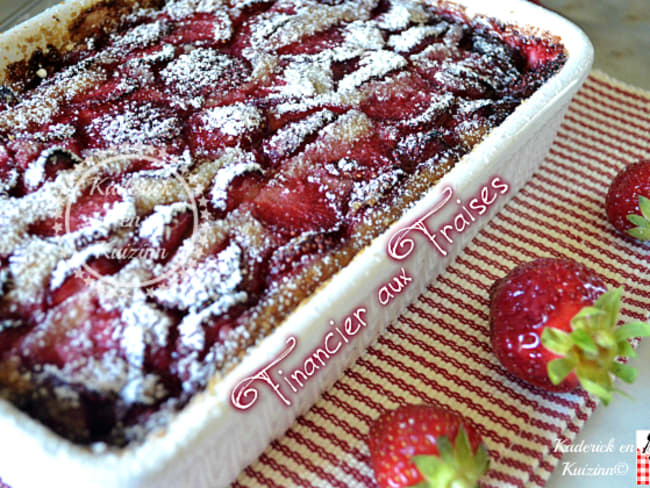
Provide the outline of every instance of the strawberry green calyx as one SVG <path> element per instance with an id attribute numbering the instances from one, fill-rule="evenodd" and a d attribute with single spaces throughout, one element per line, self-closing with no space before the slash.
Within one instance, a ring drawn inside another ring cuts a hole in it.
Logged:
<path id="1" fill-rule="evenodd" d="M 489 456 L 484 444 L 480 445 L 473 454 L 465 429 L 460 425 L 454 446 L 446 436 L 441 436 L 436 439 L 439 455 L 416 455 L 411 459 L 425 479 L 419 483 L 414 488 L 474 488 L 478 486 L 478 481 L 487 470 L 489 465 Z"/>
<path id="2" fill-rule="evenodd" d="M 641 215 L 632 214 L 627 216 L 627 218 L 635 227 L 628 230 L 628 234 L 637 239 L 644 241 L 650 240 L 650 199 L 643 196 L 639 195 L 639 206 L 641 211 Z"/>
<path id="3" fill-rule="evenodd" d="M 605 405 L 609 403 L 615 390 L 613 386 L 613 377 L 617 377 L 628 383 L 634 383 L 638 373 L 636 369 L 628 365 L 617 362 L 616 358 L 634 358 L 636 354 L 627 339 L 650 336 L 650 324 L 642 322 L 635 322 L 616 327 L 621 304 L 622 288 L 616 288 L 603 293 L 592 306 L 585 307 L 571 319 L 571 333 L 554 328 L 546 328 L 542 334 L 542 344 L 548 349 L 561 357 L 548 362 L 548 374 L 553 384 L 558 385 L 573 371 L 585 390 L 599 397 Z"/>

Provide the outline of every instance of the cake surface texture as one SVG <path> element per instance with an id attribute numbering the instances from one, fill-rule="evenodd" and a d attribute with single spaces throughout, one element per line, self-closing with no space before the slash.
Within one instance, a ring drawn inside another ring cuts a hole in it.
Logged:
<path id="1" fill-rule="evenodd" d="M 559 40 L 482 17 L 469 18 L 457 7 L 406 0 L 240 0 L 179 0 L 132 7 L 117 1 L 100 3 L 71 24 L 67 47 L 35 52 L 29 60 L 9 66 L 0 95 L 0 395 L 59 434 L 79 444 L 127 445 L 166 425 L 177 410 L 239 362 L 247 350 L 279 326 L 293 310 L 395 221 L 481 140 L 562 67 L 566 56 Z"/>

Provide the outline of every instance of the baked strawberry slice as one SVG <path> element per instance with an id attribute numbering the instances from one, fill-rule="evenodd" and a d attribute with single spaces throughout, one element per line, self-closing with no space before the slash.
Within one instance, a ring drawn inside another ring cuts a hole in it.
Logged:
<path id="1" fill-rule="evenodd" d="M 45 143 L 36 141 L 33 138 L 20 136 L 12 141 L 8 141 L 6 146 L 9 152 L 12 156 L 10 159 L 14 165 L 24 171 L 28 167 L 31 162 L 35 161 L 42 152 L 47 146 Z"/>
<path id="2" fill-rule="evenodd" d="M 616 229 L 633 237 L 640 240 L 650 240 L 650 160 L 645 160 L 627 166 L 615 177 L 610 186 L 606 199 L 606 211 L 609 220 Z"/>
<path id="3" fill-rule="evenodd" d="M 73 232 L 83 228 L 89 225 L 95 221 L 99 221 L 106 217 L 115 204 L 122 202 L 122 197 L 110 190 L 110 187 L 102 186 L 96 188 L 92 188 L 84 193 L 75 202 L 70 205 L 69 217 L 66 223 L 65 214 L 50 217 L 32 224 L 29 229 L 31 233 L 41 236 L 45 236 L 49 237 L 64 234 L 66 231 Z"/>
<path id="4" fill-rule="evenodd" d="M 189 208 L 176 213 L 168 223 L 159 218 L 160 214 L 155 214 L 144 220 L 138 231 L 139 236 L 134 247 L 128 251 L 136 251 L 139 257 L 143 257 L 157 263 L 165 263 L 173 256 L 182 242 L 192 234 L 194 230 L 194 215 L 191 209 Z M 183 208 L 183 204 L 176 204 L 178 207 Z M 124 256 L 128 259 L 133 256 Z"/>
<path id="5" fill-rule="evenodd" d="M 88 91 L 77 94 L 73 99 L 71 103 L 87 106 L 93 104 L 103 104 L 109 102 L 114 102 L 122 99 L 127 95 L 135 90 L 139 85 L 135 82 L 131 82 L 124 78 L 112 78 L 94 87 Z"/>
<path id="6" fill-rule="evenodd" d="M 638 374 L 634 368 L 616 361 L 616 357 L 635 357 L 627 338 L 650 336 L 650 324 L 635 322 L 616 328 L 622 293 L 621 289 L 607 290 L 601 278 L 583 265 L 566 259 L 542 258 L 516 267 L 508 275 L 494 283 L 490 291 L 490 324 L 492 345 L 498 359 L 507 370 L 528 383 L 552 391 L 571 391 L 579 385 L 608 404 L 614 391 L 612 374 L 631 384 Z"/>
<path id="7" fill-rule="evenodd" d="M 218 155 L 220 149 L 237 145 L 246 149 L 250 148 L 253 143 L 262 138 L 262 132 L 266 126 L 266 117 L 263 112 L 256 107 L 245 103 L 235 103 L 234 105 L 219 107 L 212 107 L 193 115 L 189 121 L 189 144 L 194 153 L 209 157 Z"/>
<path id="8" fill-rule="evenodd" d="M 387 80 L 373 83 L 369 87 L 370 94 L 361 104 L 361 108 L 369 117 L 381 120 L 401 120 L 415 116 L 424 111 L 431 103 L 430 86 L 418 73 L 403 72 Z"/>
<path id="9" fill-rule="evenodd" d="M 392 149 L 396 143 L 398 135 L 385 125 L 378 124 L 372 132 L 353 141 L 340 141 L 334 142 L 330 139 L 317 139 L 314 143 L 307 146 L 303 153 L 305 162 L 313 161 L 330 162 L 345 159 L 354 161 L 360 165 L 371 170 L 382 168 L 388 168 L 394 166 L 394 160 L 391 155 Z"/>
<path id="10" fill-rule="evenodd" d="M 258 173 L 250 173 L 238 176 L 233 179 L 228 189 L 227 204 L 226 212 L 230 212 L 243 203 L 252 201 L 255 199 L 264 183 L 264 178 Z"/>
<path id="11" fill-rule="evenodd" d="M 204 20 L 199 20 L 195 21 L 189 21 L 180 23 L 171 35 L 170 34 L 165 41 L 175 45 L 190 44 L 200 45 L 202 43 L 214 43 L 215 39 L 214 37 L 215 25 L 213 22 Z"/>
<path id="12" fill-rule="evenodd" d="M 22 319 L 9 316 L 3 316 L 3 320 L 8 321 L 11 325 L 11 327 L 4 328 L 0 334 L 0 359 L 6 351 L 10 351 L 14 344 L 16 343 L 25 335 L 27 327 Z"/>
<path id="13" fill-rule="evenodd" d="M 282 182 L 272 181 L 261 189 L 254 201 L 254 213 L 255 217 L 267 223 L 294 234 L 306 231 L 326 229 L 332 228 L 340 218 L 340 211 L 336 208 L 335 203 L 327 199 L 318 186 L 314 184 L 295 179 Z"/>
<path id="14" fill-rule="evenodd" d="M 75 275 L 70 276 L 57 288 L 51 292 L 47 299 L 48 305 L 53 307 L 61 303 L 70 297 L 84 290 L 88 287 L 88 283 L 83 279 L 85 278 L 93 280 L 95 278 L 87 269 L 84 277 Z M 86 264 L 87 268 L 93 271 L 95 275 L 105 276 L 113 274 L 118 271 L 121 267 L 120 263 L 106 257 L 102 256 L 89 260 Z"/>
<path id="15" fill-rule="evenodd" d="M 402 168 L 408 172 L 412 171 L 418 162 L 425 162 L 438 155 L 442 154 L 444 150 L 449 148 L 447 141 L 450 137 L 441 131 L 436 129 L 407 135 L 398 142 L 393 153 L 396 160 L 400 161 Z"/>
<path id="16" fill-rule="evenodd" d="M 120 350 L 120 336 L 117 332 L 122 327 L 120 310 L 107 311 L 100 306 L 96 299 L 85 297 L 78 301 L 69 301 L 59 307 L 56 314 L 52 314 L 50 320 L 46 323 L 37 325 L 20 343 L 20 349 L 29 360 L 35 364 L 54 364 L 60 367 L 67 363 L 74 363 L 87 362 L 88 358 L 98 358 L 107 352 Z"/>
<path id="17" fill-rule="evenodd" d="M 271 282 L 278 279 L 278 276 L 283 276 L 303 267 L 309 265 L 309 256 L 317 256 L 333 249 L 342 241 L 343 236 L 344 226 L 339 226 L 341 227 L 327 232 L 313 232 L 305 233 L 289 240 L 287 243 L 274 250 L 269 260 L 267 281 Z"/>
<path id="18" fill-rule="evenodd" d="M 487 470 L 489 465 L 488 453 L 479 436 L 473 428 L 458 415 L 442 408 L 425 405 L 408 405 L 384 413 L 371 425 L 367 441 L 372 465 L 379 488 L 434 487 L 474 488 L 478 486 L 478 481 Z"/>
<path id="19" fill-rule="evenodd" d="M 227 42 L 232 35 L 232 27 L 231 22 L 226 14 L 216 15 L 199 13 L 178 23 L 174 30 L 164 41 L 178 46 L 183 45 L 191 45 L 195 46 L 210 45 Z"/>
<path id="20" fill-rule="evenodd" d="M 314 35 L 305 37 L 296 42 L 283 46 L 277 52 L 282 55 L 297 55 L 304 54 L 313 55 L 341 44 L 343 40 L 343 36 L 340 27 L 335 27 Z"/>

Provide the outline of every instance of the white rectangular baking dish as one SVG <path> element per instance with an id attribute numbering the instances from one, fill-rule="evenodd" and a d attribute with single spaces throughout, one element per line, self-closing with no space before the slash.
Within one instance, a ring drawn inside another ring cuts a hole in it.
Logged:
<path id="1" fill-rule="evenodd" d="M 120 488 L 169 487 L 216 488 L 228 485 L 246 465 L 255 460 L 272 439 L 282 434 L 298 415 L 310 407 L 320 396 L 396 316 L 411 301 L 438 275 L 480 228 L 528 179 L 542 160 L 552 141 L 572 97 L 587 76 L 593 59 L 592 45 L 581 30 L 563 18 L 523 0 L 501 0 L 495 3 L 476 0 L 458 0 L 471 13 L 485 14 L 505 22 L 536 27 L 560 38 L 568 53 L 566 65 L 470 153 L 387 232 L 378 238 L 291 315 L 275 332 L 250 351 L 237 367 L 222 380 L 196 396 L 175 418 L 163 433 L 150 436 L 146 442 L 120 450 L 93 451 L 73 444 L 55 434 L 0 398 L 0 477 L 14 488 L 50 486 L 55 479 L 72 488 Z M 366 326 L 295 394 L 286 394 L 293 404 L 286 408 L 269 387 L 258 381 L 252 384 L 259 396 L 255 405 L 244 413 L 231 405 L 231 392 L 238 383 L 256 373 L 286 348 L 288 337 L 297 337 L 297 346 L 281 365 L 289 372 L 323 343 L 323 338 L 332 328 L 330 320 L 340 325 L 345 317 L 362 305 L 366 310 Z M 416 245 L 414 252 L 405 261 L 397 262 L 387 257 L 387 244 L 397 229 L 405 227 L 434 207 L 441 197 L 443 186 L 451 185 L 455 190 L 454 197 L 442 210 L 426 220 L 429 229 L 438 229 L 457 213 L 456 197 L 466 202 L 495 176 L 500 176 L 510 184 L 510 189 L 490 210 L 456 238 L 444 258 L 420 234 L 410 233 Z M 72 0 L 57 6 L 0 36 L 0 73 L 11 62 L 24 59 L 37 47 L 44 47 L 66 31 L 68 22 L 98 0 Z M 376 295 L 379 287 L 401 271 L 403 266 L 413 280 L 406 290 L 387 306 L 379 305 Z"/>

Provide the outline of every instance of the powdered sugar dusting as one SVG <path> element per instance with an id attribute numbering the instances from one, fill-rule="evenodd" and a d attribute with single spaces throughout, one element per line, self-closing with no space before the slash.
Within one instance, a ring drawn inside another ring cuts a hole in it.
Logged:
<path id="1" fill-rule="evenodd" d="M 63 154 L 63 155 L 76 163 L 81 162 L 81 158 L 61 147 L 54 146 L 49 148 L 42 152 L 38 158 L 28 166 L 23 176 L 24 182 L 29 189 L 33 189 L 37 187 L 42 183 L 45 176 L 45 170 L 47 162 L 54 156 L 58 154 Z"/>
<path id="2" fill-rule="evenodd" d="M 390 51 L 383 50 L 366 53 L 361 59 L 359 64 L 360 68 L 356 71 L 344 77 L 339 83 L 338 90 L 344 92 L 353 90 L 365 82 L 371 79 L 383 76 L 390 72 L 406 66 L 407 62 L 405 58 Z"/>
<path id="3" fill-rule="evenodd" d="M 335 114 L 331 111 L 326 109 L 317 112 L 299 121 L 282 128 L 272 137 L 264 143 L 264 151 L 268 156 L 277 157 L 286 157 L 291 155 L 302 145 L 306 138 L 314 133 L 335 119 Z"/>
<path id="4" fill-rule="evenodd" d="M 123 309 L 121 316 L 122 321 L 129 327 L 141 331 L 135 334 L 137 339 L 145 344 L 153 344 L 159 347 L 164 347 L 167 343 L 169 328 L 172 324 L 170 317 L 165 313 L 149 303 L 145 302 L 144 297 L 139 300 L 134 300 L 131 305 Z"/>
<path id="5" fill-rule="evenodd" d="M 52 272 L 50 278 L 50 290 L 54 290 L 60 287 L 68 276 L 70 276 L 74 271 L 78 270 L 92 257 L 98 257 L 106 255 L 114 248 L 113 243 L 102 241 L 91 245 L 74 254 L 68 259 L 59 261 L 56 267 Z"/>
<path id="6" fill-rule="evenodd" d="M 355 21 L 347 25 L 345 32 L 345 40 L 346 44 L 369 50 L 378 50 L 383 48 L 385 43 L 382 33 L 374 21 Z"/>
<path id="7" fill-rule="evenodd" d="M 185 98 L 189 96 L 188 103 L 195 108 L 200 107 L 203 102 L 202 93 L 206 90 L 224 83 L 224 80 L 228 81 L 231 77 L 235 80 L 242 77 L 240 72 L 241 68 L 231 57 L 211 48 L 196 48 L 186 54 L 180 56 L 161 71 L 161 76 L 166 85 Z"/>
<path id="8" fill-rule="evenodd" d="M 149 23 L 141 24 L 126 32 L 112 35 L 113 43 L 113 49 L 123 52 L 131 50 L 135 48 L 145 48 L 160 40 L 163 35 L 169 30 L 169 26 L 161 20 Z"/>
<path id="9" fill-rule="evenodd" d="M 215 177 L 213 186 L 210 192 L 211 201 L 214 207 L 225 212 L 227 203 L 228 189 L 232 181 L 237 177 L 250 172 L 264 172 L 258 162 L 257 164 L 251 154 L 251 156 L 248 161 L 239 162 L 233 165 L 222 168 Z"/>
<path id="10" fill-rule="evenodd" d="M 422 4 L 416 1 L 410 0 L 391 0 L 389 11 L 380 16 L 377 20 L 379 27 L 390 31 L 394 31 L 407 28 L 412 23 L 424 23 L 429 19 L 429 15 Z"/>
<path id="11" fill-rule="evenodd" d="M 243 103 L 237 103 L 233 105 L 212 108 L 204 111 L 200 119 L 204 123 L 203 130 L 218 130 L 229 135 L 236 136 L 242 133 L 249 132 L 261 126 L 264 120 L 263 115 L 257 107 Z"/>
<path id="12" fill-rule="evenodd" d="M 390 37 L 387 44 L 398 52 L 408 52 L 428 37 L 439 36 L 446 31 L 449 25 L 445 22 L 442 22 L 436 25 L 432 25 L 416 26 L 404 31 L 399 34 L 395 34 Z"/>
<path id="13" fill-rule="evenodd" d="M 284 96 L 297 97 L 309 97 L 326 93 L 332 90 L 333 86 L 332 74 L 330 64 L 327 60 L 319 62 L 319 61 L 307 57 L 298 60 L 290 64 L 283 72 L 282 79 L 287 83 L 277 87 L 278 92 Z"/>
<path id="14" fill-rule="evenodd" d="M 102 138 L 108 145 L 119 146 L 127 144 L 134 146 L 148 144 L 161 144 L 181 134 L 181 125 L 177 117 L 168 113 L 160 108 L 146 102 L 141 104 L 133 103 L 126 104 L 122 109 L 102 116 L 92 121 L 88 128 L 88 132 L 93 136 Z"/>
<path id="15" fill-rule="evenodd" d="M 13 253 L 9 259 L 9 270 L 12 280 L 12 288 L 7 293 L 8 298 L 19 303 L 35 303 L 41 300 L 51 274 L 64 254 L 63 249 L 55 243 L 33 237 L 20 245 Z"/>
<path id="16" fill-rule="evenodd" d="M 220 7 L 224 4 L 223 0 L 177 0 L 173 1 L 168 1 L 163 11 L 165 13 L 174 20 L 180 20 L 196 13 L 212 13 L 219 12 Z"/>
<path id="17" fill-rule="evenodd" d="M 384 196 L 387 192 L 398 184 L 400 178 L 406 175 L 402 169 L 397 169 L 389 172 L 380 174 L 379 176 L 369 181 L 355 182 L 350 199 L 350 206 L 353 211 L 357 211 L 365 206 L 372 206 Z"/>
<path id="18" fill-rule="evenodd" d="M 156 298 L 166 305 L 177 307 L 195 314 L 204 307 L 205 303 L 210 303 L 213 311 L 222 313 L 234 304 L 242 302 L 247 296 L 245 291 L 236 291 L 242 280 L 241 265 L 242 250 L 236 243 L 232 243 L 215 257 L 209 257 L 195 265 L 190 273 L 186 273 L 178 280 L 158 287 L 154 293 Z"/>
<path id="19" fill-rule="evenodd" d="M 139 237 L 148 240 L 152 245 L 157 246 L 161 245 L 162 241 L 168 236 L 168 226 L 178 214 L 191 210 L 191 205 L 187 202 L 182 201 L 166 205 L 158 205 L 154 208 L 154 212 L 145 219 L 141 224 L 138 233 Z"/>

